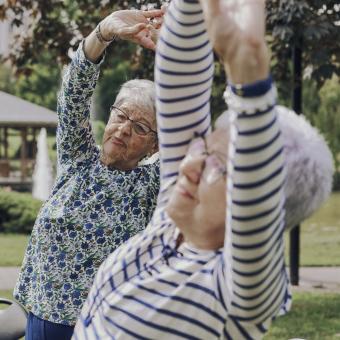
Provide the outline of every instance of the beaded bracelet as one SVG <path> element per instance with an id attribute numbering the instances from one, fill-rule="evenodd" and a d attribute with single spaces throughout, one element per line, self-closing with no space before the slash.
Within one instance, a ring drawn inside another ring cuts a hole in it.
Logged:
<path id="1" fill-rule="evenodd" d="M 272 77 L 270 74 L 267 78 L 262 80 L 256 81 L 250 84 L 246 84 L 242 85 L 238 84 L 229 84 L 231 91 L 235 94 L 242 97 L 255 97 L 263 95 L 271 88 L 273 81 Z"/>
<path id="2" fill-rule="evenodd" d="M 100 24 L 98 24 L 95 30 L 95 33 L 97 38 L 100 42 L 104 44 L 108 44 L 115 40 L 116 39 L 116 35 L 114 35 L 112 39 L 108 40 L 104 38 L 103 37 L 101 33 L 100 26 Z"/>

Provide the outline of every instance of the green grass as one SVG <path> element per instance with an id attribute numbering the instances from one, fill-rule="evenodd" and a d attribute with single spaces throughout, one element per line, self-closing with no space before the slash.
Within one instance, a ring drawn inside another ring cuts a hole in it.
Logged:
<path id="1" fill-rule="evenodd" d="M 321 209 L 309 219 L 302 224 L 301 231 L 301 266 L 340 266 L 340 208 L 340 192 L 333 193 L 331 197 Z M 24 235 L 4 234 L 0 234 L 0 266 L 20 266 L 21 264 L 28 240 L 28 236 Z M 286 248 L 288 248 L 288 234 L 286 234 Z M 288 251 L 285 252 L 288 256 Z"/>
<path id="2" fill-rule="evenodd" d="M 29 237 L 28 235 L 10 234 L 6 234 L 0 233 L 0 266 L 21 266 L 21 265 L 27 245 Z"/>
<path id="3" fill-rule="evenodd" d="M 300 235 L 301 245 L 300 262 L 301 266 L 340 266 L 340 192 L 336 192 L 331 195 L 329 200 L 310 218 L 303 223 L 301 227 L 301 237 Z M 286 249 L 288 249 L 288 233 L 286 233 Z M 285 254 L 289 254 L 287 250 Z"/>
<path id="4" fill-rule="evenodd" d="M 13 300 L 13 291 L 11 290 L 0 290 L 0 297 L 5 298 L 12 300 Z"/>
<path id="5" fill-rule="evenodd" d="M 270 329 L 269 333 L 265 336 L 264 340 L 285 340 L 293 338 L 299 338 L 311 340 L 336 340 L 340 338 L 340 294 L 320 293 L 306 293 L 294 292 L 293 297 L 293 305 L 292 309 L 287 315 L 280 317 L 275 321 Z M 0 296 L 5 298 L 12 299 L 12 290 L 0 290 Z"/>
<path id="6" fill-rule="evenodd" d="M 293 293 L 293 306 L 291 311 L 286 315 L 277 319 L 273 324 L 269 332 L 264 339 L 267 340 L 285 340 L 295 338 L 299 338 L 311 340 L 323 340 L 340 339 L 340 294 L 318 293 Z"/>
<path id="7" fill-rule="evenodd" d="M 11 300 L 13 300 L 13 291 L 11 290 L 0 290 L 0 296 L 1 298 L 5 298 Z M 0 304 L 0 310 L 3 309 L 7 308 L 8 305 L 4 304 Z"/>

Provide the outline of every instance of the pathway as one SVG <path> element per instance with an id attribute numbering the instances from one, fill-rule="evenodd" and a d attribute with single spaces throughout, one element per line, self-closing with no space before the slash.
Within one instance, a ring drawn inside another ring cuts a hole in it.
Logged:
<path id="1" fill-rule="evenodd" d="M 300 267 L 300 285 L 294 287 L 294 290 L 301 291 L 329 291 L 340 292 L 340 267 Z M 0 267 L 0 290 L 9 290 L 13 289 L 19 272 L 20 267 Z"/>

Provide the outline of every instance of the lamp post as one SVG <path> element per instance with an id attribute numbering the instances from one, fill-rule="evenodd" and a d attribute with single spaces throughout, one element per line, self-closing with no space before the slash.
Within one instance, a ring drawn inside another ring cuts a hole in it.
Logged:
<path id="1" fill-rule="evenodd" d="M 302 114 L 302 38 L 299 38 L 294 44 L 292 52 L 293 74 L 292 106 L 294 111 L 298 114 Z M 290 254 L 289 258 L 290 266 L 290 279 L 292 285 L 299 285 L 299 274 L 300 252 L 300 225 L 296 225 L 290 232 L 290 245 L 289 250 Z"/>

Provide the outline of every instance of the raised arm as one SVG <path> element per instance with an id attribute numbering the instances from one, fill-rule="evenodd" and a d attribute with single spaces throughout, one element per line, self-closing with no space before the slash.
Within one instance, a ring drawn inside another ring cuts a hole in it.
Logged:
<path id="1" fill-rule="evenodd" d="M 155 45 L 158 35 L 158 30 L 161 26 L 164 9 L 156 9 L 148 11 L 136 10 L 123 10 L 114 12 L 102 20 L 85 40 L 84 49 L 87 58 L 93 62 L 96 62 L 101 56 L 108 45 L 117 38 L 130 41 L 149 49 L 155 49 Z"/>
<path id="2" fill-rule="evenodd" d="M 91 130 L 90 121 L 90 112 L 91 98 L 99 75 L 100 63 L 101 58 L 106 48 L 110 43 L 113 38 L 128 40 L 139 44 L 144 47 L 153 49 L 158 29 L 162 22 L 163 10 L 142 11 L 134 10 L 116 11 L 100 22 L 96 29 L 82 42 L 75 55 L 64 76 L 61 90 L 58 97 L 58 103 L 59 123 L 57 135 L 58 157 L 60 171 L 63 167 L 85 161 L 91 161 L 96 156 L 97 151 Z"/>
<path id="3" fill-rule="evenodd" d="M 95 64 L 86 59 L 82 48 L 83 42 L 79 47 L 75 55 L 67 69 L 63 77 L 61 89 L 58 95 L 58 105 L 57 109 L 58 113 L 57 143 L 58 165 L 58 173 L 76 165 L 83 161 L 90 160 L 98 155 L 92 133 L 90 122 L 90 111 L 91 99 L 99 74 L 99 64 Z"/>
<path id="4" fill-rule="evenodd" d="M 283 307 L 287 297 L 287 280 L 284 268 L 282 235 L 283 229 L 283 201 L 282 186 L 284 179 L 281 138 L 277 123 L 275 110 L 276 94 L 269 76 L 269 56 L 264 40 L 264 2 L 260 0 L 236 1 L 204 0 L 199 1 L 185 0 L 173 0 L 168 11 L 157 48 L 156 72 L 158 121 L 161 157 L 161 190 L 160 203 L 165 203 L 177 178 L 179 165 L 195 132 L 202 134 L 209 132 L 210 124 L 209 100 L 212 75 L 212 56 L 209 38 L 217 52 L 223 60 L 231 85 L 225 95 L 233 119 L 229 154 L 227 188 L 227 214 L 223 265 L 218 276 L 218 287 L 224 287 L 218 290 L 230 316 L 241 322 L 257 323 L 268 321 Z M 207 26 L 209 37 L 204 31 Z"/>
<path id="5" fill-rule="evenodd" d="M 210 104 L 211 86 L 213 74 L 213 57 L 212 48 L 206 33 L 202 10 L 199 2 L 177 0 L 171 2 L 163 25 L 157 47 L 155 75 L 157 98 L 157 119 L 159 135 L 159 143 L 161 162 L 161 187 L 158 205 L 162 205 L 167 202 L 170 192 L 177 179 L 179 165 L 186 153 L 189 144 L 195 133 L 206 134 L 210 129 Z"/>
<path id="6" fill-rule="evenodd" d="M 275 108 L 276 93 L 269 75 L 269 59 L 264 37 L 264 23 L 265 17 L 263 0 L 226 1 L 214 0 L 200 0 L 203 6 L 209 34 L 216 50 L 224 62 L 231 86 L 227 89 L 225 96 L 233 123 L 230 132 L 227 186 L 227 206 L 223 272 L 219 277 L 223 277 L 221 296 L 231 317 L 240 322 L 250 322 L 254 325 L 269 321 L 287 304 L 289 297 L 287 288 L 288 282 L 284 266 L 283 228 L 284 216 L 283 206 L 284 202 L 283 189 L 284 178 L 283 155 L 283 147 Z"/>

